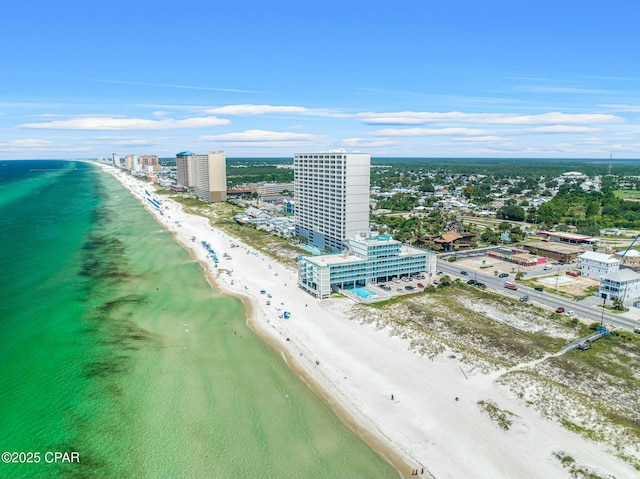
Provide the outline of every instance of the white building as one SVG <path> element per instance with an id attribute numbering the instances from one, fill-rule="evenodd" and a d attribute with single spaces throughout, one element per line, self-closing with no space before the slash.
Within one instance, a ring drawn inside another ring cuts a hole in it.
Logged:
<path id="1" fill-rule="evenodd" d="M 348 289 L 386 281 L 396 277 L 408 276 L 423 273 L 427 279 L 436 275 L 436 257 L 435 253 L 405 245 L 388 235 L 360 235 L 352 239 L 345 240 L 346 249 L 342 253 L 325 255 L 301 257 L 298 261 L 298 284 L 301 288 L 319 299 L 329 298 L 332 290 Z"/>
<path id="2" fill-rule="evenodd" d="M 631 248 L 630 250 L 626 251 L 619 251 L 616 253 L 616 257 L 621 259 L 622 263 L 621 266 L 629 268 L 635 271 L 640 271 L 640 252 Z"/>
<path id="3" fill-rule="evenodd" d="M 580 275 L 599 280 L 608 274 L 618 270 L 620 265 L 620 260 L 611 255 L 589 251 L 583 253 L 576 258 L 578 267 L 580 271 Z"/>
<path id="4" fill-rule="evenodd" d="M 118 167 L 120 166 L 120 159 L 118 154 L 116 153 L 112 153 L 112 162 L 113 166 Z"/>
<path id="5" fill-rule="evenodd" d="M 320 249 L 328 248 L 333 251 L 342 251 L 344 240 L 360 233 L 368 233 L 369 223 L 370 154 L 338 152 L 295 154 L 294 159 L 294 197 L 297 205 L 296 220 L 296 234 L 307 238 L 308 242 Z"/>
<path id="6" fill-rule="evenodd" d="M 224 202 L 227 198 L 226 173 L 226 158 L 223 151 L 212 151 L 208 154 L 195 154 L 187 151 L 176 154 L 176 159 L 177 181 L 180 186 L 193 187 L 196 195 L 200 200 L 207 202 Z"/>
<path id="7" fill-rule="evenodd" d="M 600 289 L 598 293 L 600 297 L 605 297 L 612 300 L 614 299 L 629 300 L 640 297 L 640 274 L 628 269 L 621 269 L 612 272 L 601 278 L 600 285 Z"/>
<path id="8" fill-rule="evenodd" d="M 291 192 L 294 191 L 294 183 L 259 183 L 257 184 L 250 184 L 249 187 L 250 190 L 260 196 L 275 195 L 280 195 L 283 191 L 287 191 Z"/>

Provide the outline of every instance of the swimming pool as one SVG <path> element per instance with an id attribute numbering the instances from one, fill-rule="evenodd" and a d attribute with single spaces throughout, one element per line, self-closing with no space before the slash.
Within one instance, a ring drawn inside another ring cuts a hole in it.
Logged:
<path id="1" fill-rule="evenodd" d="M 349 288 L 349 291 L 351 291 L 356 294 L 360 297 L 364 299 L 372 298 L 377 296 L 378 295 L 369 290 L 363 287 L 355 287 L 353 288 Z"/>
<path id="2" fill-rule="evenodd" d="M 309 245 L 302 246 L 302 250 L 303 249 L 314 255 L 319 255 L 323 252 L 321 250 L 317 248 L 310 245 Z"/>

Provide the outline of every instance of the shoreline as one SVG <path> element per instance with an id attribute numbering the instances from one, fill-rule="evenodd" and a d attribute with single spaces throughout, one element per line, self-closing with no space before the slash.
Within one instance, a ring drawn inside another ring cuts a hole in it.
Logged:
<path id="1" fill-rule="evenodd" d="M 411 338 L 363 322 L 348 315 L 354 303 L 347 299 L 316 300 L 297 287 L 296 272 L 248 247 L 242 240 L 210 226 L 207 218 L 183 212 L 181 205 L 165 197 L 162 204 L 164 215 L 160 215 L 145 199 L 144 189 L 156 189 L 121 171 L 105 165 L 96 165 L 116 178 L 200 265 L 214 293 L 237 297 L 244 304 L 248 328 L 282 356 L 291 370 L 330 407 L 342 422 L 380 456 L 392 465 L 401 477 L 408 477 L 412 471 L 425 469 L 421 477 L 478 477 L 568 477 L 569 473 L 555 456 L 557 452 L 569 452 L 578 464 L 611 477 L 627 477 L 636 471 L 618 459 L 603 445 L 589 441 L 543 417 L 495 382 L 496 374 L 462 376 L 457 359 L 448 352 L 430 360 L 410 349 Z M 515 425 L 508 431 L 502 430 L 479 410 L 477 402 L 491 400 L 515 415 Z M 220 265 L 217 269 L 200 243 L 205 238 L 220 257 Z M 285 320 L 280 315 L 283 310 L 291 311 L 291 319 Z M 272 295 L 269 306 L 261 289 Z M 223 252 L 233 254 L 233 259 L 221 258 Z"/>
<path id="2" fill-rule="evenodd" d="M 146 184 L 120 171 L 104 165 L 95 164 L 119 181 L 141 204 L 163 229 L 171 233 L 174 241 L 187 251 L 192 259 L 198 262 L 207 281 L 215 294 L 237 298 L 243 305 L 247 327 L 264 342 L 282 356 L 289 369 L 315 393 L 334 413 L 340 421 L 397 471 L 399 476 L 404 478 L 410 476 L 411 463 L 415 465 L 415 461 L 409 461 L 395 450 L 388 440 L 370 424 L 366 424 L 366 419 L 335 397 L 338 388 L 330 388 L 315 376 L 313 371 L 301 363 L 296 355 L 289 351 L 283 341 L 282 331 L 278 334 L 276 327 L 268 328 L 272 321 L 261 314 L 258 299 L 247 292 L 238 291 L 220 278 L 222 271 L 211 268 L 211 262 L 202 256 L 198 237 L 195 243 L 187 240 L 179 234 L 180 230 L 172 226 L 167 218 L 159 214 L 144 201 L 145 197 L 131 186 L 136 182 L 138 187 L 146 187 L 150 190 L 155 190 L 155 186 Z M 243 245 L 243 248 L 249 248 L 241 239 L 228 236 L 224 231 L 209 226 L 207 218 L 182 212 L 181 205 L 165 197 L 162 203 L 169 202 L 185 216 L 203 223 L 203 228 L 215 231 L 217 235 Z M 423 477 L 433 478 L 425 466 Z M 309 301 L 317 301 L 313 297 L 309 296 Z"/>

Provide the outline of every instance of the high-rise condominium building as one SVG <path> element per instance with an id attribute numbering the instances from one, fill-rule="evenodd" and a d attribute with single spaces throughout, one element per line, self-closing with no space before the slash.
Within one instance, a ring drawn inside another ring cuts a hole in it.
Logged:
<path id="1" fill-rule="evenodd" d="M 187 151 L 177 153 L 176 158 L 177 180 L 178 185 L 190 188 L 194 187 L 195 183 L 194 162 L 194 153 Z"/>
<path id="2" fill-rule="evenodd" d="M 203 201 L 210 202 L 224 202 L 227 198 L 226 171 L 226 158 L 223 151 L 212 151 L 208 154 L 195 154 L 189 151 L 184 151 L 176 155 L 177 182 L 180 186 L 193 187 L 197 197 Z"/>
<path id="3" fill-rule="evenodd" d="M 307 238 L 309 243 L 320 249 L 342 250 L 344 241 L 360 233 L 367 234 L 369 226 L 370 155 L 361 153 L 330 152 L 295 154 L 294 159 L 294 195 L 296 203 L 296 234 Z"/>

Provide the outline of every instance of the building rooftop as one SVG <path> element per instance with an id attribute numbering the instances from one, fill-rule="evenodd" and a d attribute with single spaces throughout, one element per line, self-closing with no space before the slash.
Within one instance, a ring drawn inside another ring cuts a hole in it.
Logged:
<path id="1" fill-rule="evenodd" d="M 587 251 L 578 256 L 579 259 L 586 259 L 603 263 L 619 263 L 619 259 L 613 257 L 609 254 L 599 253 L 591 251 Z"/>
<path id="2" fill-rule="evenodd" d="M 637 273 L 629 269 L 624 268 L 619 270 L 609 273 L 602 277 L 603 280 L 607 280 L 617 282 L 625 282 L 635 280 L 640 280 L 640 274 Z"/>
<path id="3" fill-rule="evenodd" d="M 189 151 L 182 151 L 184 152 L 177 153 L 176 156 L 194 156 L 194 153 Z"/>
<path id="4" fill-rule="evenodd" d="M 631 257 L 636 258 L 640 257 L 640 251 L 639 251 L 632 249 L 628 251 L 627 252 L 625 256 L 626 257 Z M 624 254 L 624 250 L 623 250 L 616 252 L 616 254 L 621 256 Z"/>
<path id="5" fill-rule="evenodd" d="M 554 252 L 564 254 L 572 254 L 581 252 L 584 250 L 578 246 L 555 242 L 547 242 L 542 241 L 538 242 L 527 243 L 525 246 L 529 248 L 535 248 L 542 251 Z"/>
<path id="6" fill-rule="evenodd" d="M 543 231 L 539 231 L 538 235 L 548 236 L 552 236 L 560 238 L 564 238 L 569 240 L 586 241 L 590 241 L 595 239 L 593 237 L 565 232 L 557 232 Z"/>

